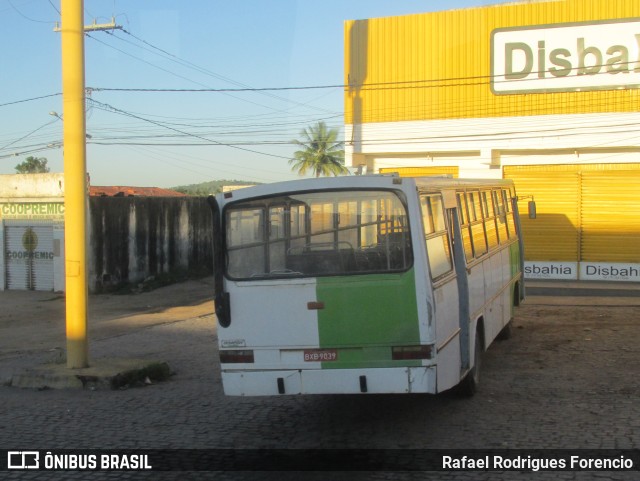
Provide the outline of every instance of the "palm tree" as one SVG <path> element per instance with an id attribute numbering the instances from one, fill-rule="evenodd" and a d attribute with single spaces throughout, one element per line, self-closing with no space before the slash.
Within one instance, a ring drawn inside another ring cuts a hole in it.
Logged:
<path id="1" fill-rule="evenodd" d="M 297 150 L 294 154 L 294 158 L 288 161 L 293 165 L 292 170 L 296 170 L 300 175 L 304 175 L 310 170 L 314 173 L 316 177 L 333 175 L 350 174 L 344 163 L 344 157 L 343 142 L 337 140 L 338 134 L 338 129 L 328 129 L 324 122 L 320 121 L 312 126 L 305 128 L 301 133 L 302 140 L 293 140 L 295 144 L 301 146 L 302 150 Z"/>

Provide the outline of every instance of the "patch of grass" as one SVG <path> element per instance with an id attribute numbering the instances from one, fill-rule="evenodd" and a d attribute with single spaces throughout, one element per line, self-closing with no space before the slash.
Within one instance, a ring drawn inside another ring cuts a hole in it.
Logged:
<path id="1" fill-rule="evenodd" d="M 158 362 L 137 370 L 130 371 L 119 374 L 111 379 L 111 389 L 120 389 L 128 387 L 137 387 L 144 386 L 147 380 L 154 382 L 164 381 L 170 378 L 171 374 L 171 370 L 168 364 L 164 362 Z"/>

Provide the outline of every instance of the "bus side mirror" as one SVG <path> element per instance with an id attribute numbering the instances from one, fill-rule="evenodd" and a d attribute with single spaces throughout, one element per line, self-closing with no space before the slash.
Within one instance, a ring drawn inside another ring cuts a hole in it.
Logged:
<path id="1" fill-rule="evenodd" d="M 536 204 L 534 200 L 532 200 L 528 202 L 528 215 L 529 219 L 536 219 L 537 214 L 536 211 Z"/>

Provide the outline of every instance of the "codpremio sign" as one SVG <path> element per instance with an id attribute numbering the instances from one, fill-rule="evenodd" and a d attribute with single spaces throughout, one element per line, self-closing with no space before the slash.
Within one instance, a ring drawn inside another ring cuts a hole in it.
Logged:
<path id="1" fill-rule="evenodd" d="M 610 89 L 640 87 L 640 18 L 586 23 L 557 24 L 545 26 L 497 29 L 492 32 L 491 45 L 491 87 L 494 94 L 509 94 L 548 91 L 570 91 Z"/>
<path id="2" fill-rule="evenodd" d="M 30 203 L 0 203 L 0 219 L 64 219 L 65 205 L 61 202 L 38 202 Z"/>

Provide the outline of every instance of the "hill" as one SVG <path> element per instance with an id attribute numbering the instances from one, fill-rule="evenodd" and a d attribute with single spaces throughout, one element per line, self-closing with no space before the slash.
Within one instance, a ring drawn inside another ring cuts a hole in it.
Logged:
<path id="1" fill-rule="evenodd" d="M 258 185 L 254 182 L 233 180 L 214 180 L 212 181 L 181 186 L 172 187 L 173 190 L 194 196 L 205 196 L 222 192 L 223 186 L 238 185 Z"/>

